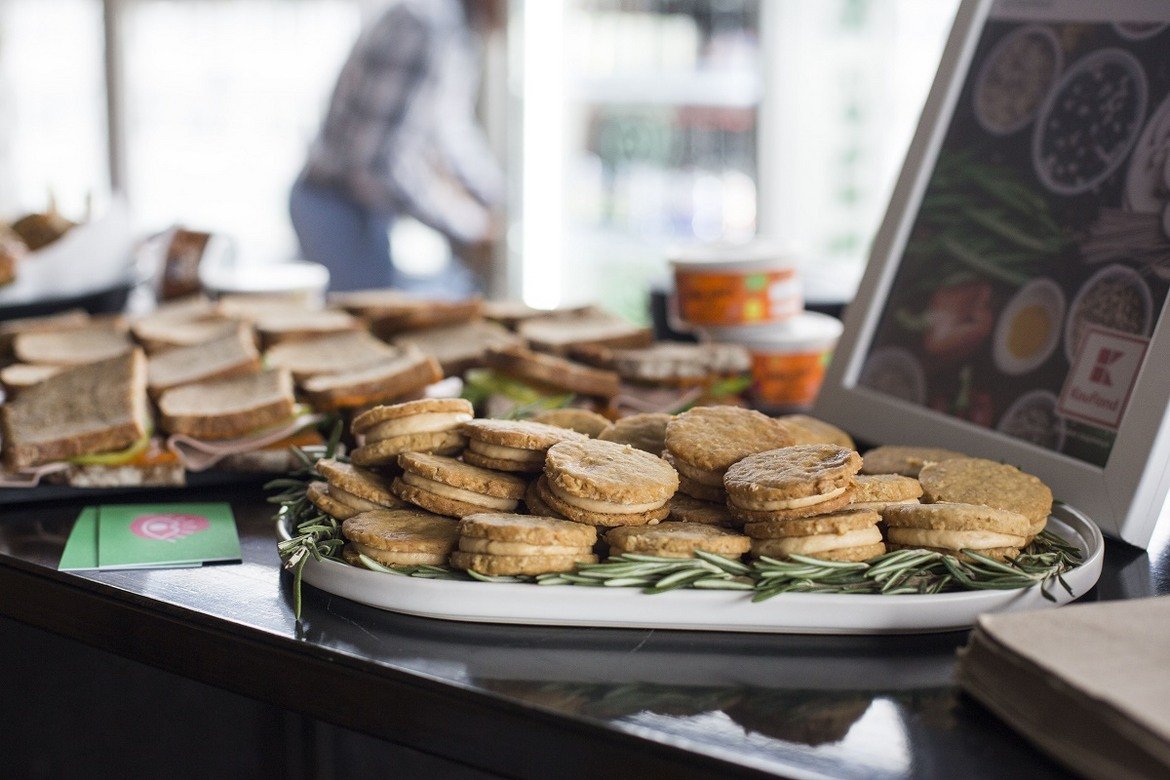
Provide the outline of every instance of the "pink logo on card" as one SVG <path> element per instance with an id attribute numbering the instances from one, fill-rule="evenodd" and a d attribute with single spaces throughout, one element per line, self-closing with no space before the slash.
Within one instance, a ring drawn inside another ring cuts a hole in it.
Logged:
<path id="1" fill-rule="evenodd" d="M 1148 338 L 1089 325 L 1083 338 L 1059 398 L 1057 413 L 1068 418 L 1110 430 L 1118 430 L 1150 342 Z"/>
<path id="2" fill-rule="evenodd" d="M 140 537 L 148 540 L 175 542 L 192 535 L 207 530 L 210 526 L 209 520 L 205 516 L 186 514 L 156 514 L 139 516 L 130 525 L 131 532 Z"/>

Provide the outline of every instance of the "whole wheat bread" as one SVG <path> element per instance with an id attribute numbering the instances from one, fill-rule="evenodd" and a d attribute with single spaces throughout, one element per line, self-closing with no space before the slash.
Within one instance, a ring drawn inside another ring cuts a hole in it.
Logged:
<path id="1" fill-rule="evenodd" d="M 8 469 L 15 471 L 32 466 L 82 455 L 124 449 L 147 434 L 149 426 L 149 414 L 146 393 L 146 361 L 140 350 L 133 351 L 115 358 L 65 370 L 25 390 L 15 399 L 0 409 L 0 426 L 3 432 L 3 460 Z"/>
<path id="2" fill-rule="evenodd" d="M 58 366 L 74 366 L 100 361 L 130 352 L 135 346 L 125 333 L 109 327 L 90 327 L 68 330 L 21 333 L 13 339 L 13 352 L 16 359 L 25 363 Z"/>
<path id="3" fill-rule="evenodd" d="M 650 329 L 637 326 L 621 318 L 596 308 L 572 311 L 522 321 L 517 327 L 517 332 L 535 350 L 564 355 L 574 346 L 593 345 L 614 348 L 636 348 L 649 346 L 654 338 Z"/>
<path id="4" fill-rule="evenodd" d="M 301 382 L 315 375 L 340 373 L 361 368 L 396 356 L 400 351 L 363 331 L 357 331 L 300 341 L 279 344 L 265 351 L 265 362 L 269 367 L 289 369 L 297 381 Z"/>
<path id="5" fill-rule="evenodd" d="M 377 403 L 392 402 L 442 379 L 443 375 L 438 362 L 433 358 L 412 349 L 401 354 L 362 368 L 335 374 L 324 374 L 308 378 L 302 386 L 314 408 L 320 411 L 359 407 Z"/>
<path id="6" fill-rule="evenodd" d="M 225 336 L 206 343 L 183 347 L 175 347 L 152 355 L 149 360 L 148 385 L 151 392 L 156 395 L 167 389 L 193 383 L 257 373 L 261 366 L 260 356 L 254 344 L 250 329 L 238 325 L 232 332 Z"/>
<path id="7" fill-rule="evenodd" d="M 295 413 L 292 378 L 285 369 L 273 369 L 250 375 L 186 385 L 165 391 L 158 400 L 161 428 L 168 433 L 183 434 L 201 439 L 218 440 L 239 438 L 257 430 L 286 421 Z"/>
<path id="8" fill-rule="evenodd" d="M 471 368 L 483 365 L 488 347 L 501 347 L 520 344 L 520 339 L 501 325 L 485 320 L 474 320 L 470 322 L 411 331 L 396 338 L 392 343 L 401 347 L 413 346 L 436 359 L 446 375 L 458 375 Z"/>

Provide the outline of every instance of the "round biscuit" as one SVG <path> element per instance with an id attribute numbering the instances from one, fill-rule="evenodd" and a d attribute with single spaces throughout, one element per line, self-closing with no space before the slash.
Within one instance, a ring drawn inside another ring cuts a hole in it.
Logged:
<path id="1" fill-rule="evenodd" d="M 539 555 L 517 556 L 482 554 L 455 550 L 450 557 L 451 567 L 471 571 L 490 576 L 537 575 L 541 574 L 574 571 L 578 564 L 597 563 L 597 556 L 592 554 L 566 555 Z"/>
<path id="2" fill-rule="evenodd" d="M 898 474 L 910 477 L 917 477 L 924 466 L 931 463 L 967 457 L 962 453 L 940 448 L 899 445 L 883 445 L 867 451 L 863 456 L 862 474 Z"/>
<path id="3" fill-rule="evenodd" d="M 567 440 L 582 440 L 588 438 L 583 434 L 564 428 L 532 421 L 521 420 L 477 419 L 462 424 L 460 428 L 462 433 L 469 438 L 500 446 L 534 450 L 546 450 L 556 443 Z"/>
<path id="4" fill-rule="evenodd" d="M 338 520 L 344 520 L 359 514 L 360 510 L 355 509 L 341 502 L 329 495 L 328 490 L 328 483 L 317 481 L 309 484 L 306 489 L 306 499 L 324 513 Z"/>
<path id="5" fill-rule="evenodd" d="M 678 489 L 678 472 L 661 458 L 630 446 L 609 442 L 585 439 L 558 443 L 548 450 L 544 468 L 545 477 L 560 490 L 571 495 L 594 500 L 624 504 L 642 504 L 667 501 Z"/>
<path id="6" fill-rule="evenodd" d="M 665 447 L 675 456 L 700 469 L 711 471 L 722 471 L 750 454 L 792 445 L 794 441 L 787 428 L 780 422 L 757 411 L 731 406 L 694 407 L 676 417 L 666 425 Z"/>
<path id="7" fill-rule="evenodd" d="M 398 456 L 398 464 L 403 470 L 440 483 L 492 497 L 519 500 L 524 494 L 527 482 L 515 476 L 486 469 L 445 456 L 414 452 L 406 452 Z"/>
<path id="8" fill-rule="evenodd" d="M 316 471 L 330 483 L 349 493 L 369 501 L 391 507 L 398 506 L 398 502 L 391 493 L 388 482 L 380 475 L 370 470 L 334 459 L 319 459 L 315 465 Z"/>
<path id="9" fill-rule="evenodd" d="M 654 524 L 666 518 L 669 513 L 669 505 L 665 504 L 660 508 L 641 513 L 619 514 L 592 512 L 575 507 L 564 502 L 549 490 L 546 479 L 543 475 L 538 482 L 538 493 L 542 501 L 559 514 L 570 520 L 594 526 L 611 527 L 625 525 L 645 525 Z"/>
<path id="10" fill-rule="evenodd" d="M 468 515 L 490 511 L 495 511 L 493 508 L 443 496 L 425 489 L 408 484 L 399 478 L 395 478 L 392 484 L 392 489 L 395 495 L 407 503 L 420 507 L 431 512 L 449 517 L 461 518 Z"/>
<path id="11" fill-rule="evenodd" d="M 375 406 L 355 416 L 351 422 L 350 431 L 355 434 L 360 434 L 381 423 L 391 420 L 420 414 L 447 413 L 474 415 L 474 409 L 470 401 L 460 398 L 426 398 L 393 404 Z"/>
<path id="12" fill-rule="evenodd" d="M 643 413 L 629 416 L 618 420 L 608 429 L 599 434 L 597 438 L 622 444 L 628 444 L 634 447 L 657 455 L 665 450 L 665 438 L 666 426 L 675 416 L 664 413 Z"/>
<path id="13" fill-rule="evenodd" d="M 747 523 L 743 529 L 748 536 L 757 539 L 766 539 L 808 536 L 822 534 L 840 534 L 862 529 L 876 524 L 882 519 L 877 511 L 847 509 L 822 515 L 799 519 Z"/>
<path id="14" fill-rule="evenodd" d="M 681 492 L 681 485 L 680 491 L 670 498 L 669 504 L 670 510 L 669 519 L 674 522 L 697 523 L 707 525 L 729 526 L 736 525 L 725 504 L 700 500 Z"/>
<path id="15" fill-rule="evenodd" d="M 856 486 L 855 503 L 870 502 L 893 502 L 919 498 L 923 492 L 921 485 L 915 478 L 894 474 L 885 474 L 871 475 L 861 474 L 855 477 Z"/>
<path id="16" fill-rule="evenodd" d="M 780 510 L 754 510 L 746 509 L 736 506 L 729 498 L 728 505 L 729 511 L 734 519 L 745 524 L 750 523 L 782 521 L 806 518 L 833 513 L 847 507 L 852 501 L 854 488 L 850 487 L 843 493 L 835 497 L 809 506 Z"/>
<path id="17" fill-rule="evenodd" d="M 900 527 L 955 531 L 989 531 L 1017 536 L 1027 536 L 1031 523 L 1028 518 L 1018 512 L 981 505 L 958 503 L 935 503 L 931 504 L 891 504 L 881 511 L 882 518 L 888 527 Z"/>
<path id="18" fill-rule="evenodd" d="M 836 426 L 822 420 L 803 414 L 782 415 L 776 419 L 787 427 L 794 440 L 794 444 L 817 444 L 822 443 L 833 444 L 850 449 L 856 449 L 853 439 L 845 432 Z"/>
<path id="19" fill-rule="evenodd" d="M 887 548 L 884 542 L 878 542 L 873 544 L 849 547 L 802 554 L 806 557 L 843 562 L 857 562 L 869 560 L 885 553 Z M 778 553 L 773 554 L 775 547 L 772 540 L 753 540 L 751 553 L 753 557 L 766 556 L 772 558 L 781 558 L 784 556 Z"/>
<path id="20" fill-rule="evenodd" d="M 977 561 L 959 550 L 945 548 L 911 545 L 904 545 L 888 541 L 887 546 L 890 551 L 907 549 L 912 550 L 924 550 L 953 556 L 963 562 L 976 563 Z M 1006 561 L 1016 557 L 1021 553 L 1020 548 L 1010 547 L 1003 547 L 999 548 L 988 548 L 975 551 L 979 554 L 1000 561 Z"/>
<path id="21" fill-rule="evenodd" d="M 515 542 L 533 545 L 591 546 L 597 541 L 597 532 L 594 527 L 551 517 L 492 512 L 485 512 L 468 516 L 459 521 L 459 531 L 462 536 L 505 542 Z"/>
<path id="22" fill-rule="evenodd" d="M 574 556 L 592 554 L 593 550 L 592 546 L 548 545 L 529 544 L 521 542 L 511 542 L 462 536 L 459 542 L 458 549 L 465 552 L 484 554 L 513 556 L 520 555 L 570 555 Z"/>
<path id="23" fill-rule="evenodd" d="M 532 515 L 557 519 L 566 519 L 545 503 L 540 496 L 538 486 L 539 479 L 534 479 L 529 485 L 527 489 L 523 500 L 528 513 Z"/>
<path id="24" fill-rule="evenodd" d="M 585 435 L 591 438 L 597 438 L 602 433 L 611 427 L 611 422 L 605 417 L 589 410 L 571 407 L 550 409 L 539 412 L 531 417 L 532 421 L 545 424 L 568 429 Z"/>
<path id="25" fill-rule="evenodd" d="M 714 503 L 725 504 L 727 499 L 727 493 L 723 488 L 703 484 L 690 479 L 680 474 L 678 491 L 698 500 Z"/>
<path id="26" fill-rule="evenodd" d="M 919 476 L 923 491 L 923 501 L 927 503 L 948 502 L 978 504 L 1018 512 L 1036 524 L 1050 515 L 1052 506 L 1052 492 L 1039 478 L 1021 471 L 1013 466 L 985 459 L 961 458 L 930 464 L 924 467 Z"/>
<path id="27" fill-rule="evenodd" d="M 608 531 L 605 537 L 611 548 L 611 555 L 619 552 L 640 553 L 673 557 L 680 554 L 694 558 L 694 551 L 699 550 L 729 557 L 738 557 L 748 552 L 752 541 L 747 537 L 730 530 L 711 525 L 668 521 L 651 526 L 629 526 L 614 528 Z"/>
<path id="28" fill-rule="evenodd" d="M 417 553 L 375 550 L 367 547 L 365 553 L 371 559 L 386 566 L 397 567 L 428 565 L 446 565 L 448 558 L 448 553 Z M 365 568 L 359 557 L 360 551 L 351 543 L 345 545 L 342 549 L 342 555 L 344 560 L 352 565 Z"/>
<path id="29" fill-rule="evenodd" d="M 769 501 L 811 497 L 824 494 L 853 484 L 855 475 L 861 466 L 861 458 L 856 452 L 836 445 L 824 444 L 812 444 L 787 447 L 749 455 L 728 468 L 723 480 L 731 503 L 751 501 Z"/>
<path id="30" fill-rule="evenodd" d="M 471 450 L 464 450 L 462 455 L 464 462 L 485 469 L 501 472 L 506 472 L 520 474 L 532 474 L 540 472 L 543 468 L 543 458 L 537 458 L 530 461 L 520 461 L 490 457 Z"/>
<path id="31" fill-rule="evenodd" d="M 387 551 L 439 554 L 445 554 L 454 549 L 458 538 L 457 524 L 450 519 L 414 509 L 393 509 L 363 512 L 342 522 L 342 533 L 349 540 L 375 549 Z"/>
<path id="32" fill-rule="evenodd" d="M 454 431 L 433 432 L 409 434 L 386 439 L 356 448 L 350 454 L 350 458 L 353 463 L 360 466 L 381 466 L 395 464 L 398 455 L 405 452 L 421 452 L 452 456 L 458 454 L 466 444 L 465 437 Z"/>
<path id="33" fill-rule="evenodd" d="M 706 486 L 722 488 L 724 471 L 701 469 L 686 461 L 673 455 L 669 451 L 665 451 L 662 456 L 679 474 L 689 480 Z"/>

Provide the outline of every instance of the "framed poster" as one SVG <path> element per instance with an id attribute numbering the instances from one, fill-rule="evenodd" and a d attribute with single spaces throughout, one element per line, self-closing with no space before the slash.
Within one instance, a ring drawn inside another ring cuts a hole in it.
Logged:
<path id="1" fill-rule="evenodd" d="M 1170 2 L 1161 0 L 964 0 L 858 293 L 816 411 L 868 441 L 942 446 L 1011 463 L 1046 480 L 1059 498 L 1089 513 L 1106 533 L 1146 547 L 1170 487 L 1170 332 L 1165 305 L 1170 286 Z"/>

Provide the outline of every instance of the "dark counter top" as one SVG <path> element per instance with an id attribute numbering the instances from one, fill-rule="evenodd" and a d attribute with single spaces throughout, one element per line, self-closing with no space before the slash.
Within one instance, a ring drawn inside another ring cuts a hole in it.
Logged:
<path id="1" fill-rule="evenodd" d="M 379 611 L 306 587 L 303 622 L 293 620 L 289 577 L 280 573 L 271 512 L 255 486 L 174 494 L 173 500 L 231 500 L 235 509 L 244 552 L 244 563 L 192 569 L 72 574 L 55 568 L 79 506 L 69 500 L 0 508 L 0 615 L 212 685 L 494 773 L 518 776 L 580 775 L 697 776 L 769 773 L 801 777 L 1061 776 L 1063 772 L 971 700 L 958 695 L 952 681 L 956 649 L 965 643 L 966 632 L 911 636 L 842 637 L 504 626 L 436 621 Z M 1104 600 L 1170 593 L 1170 528 L 1164 522 L 1149 553 L 1109 541 L 1102 581 L 1083 599 Z"/>

